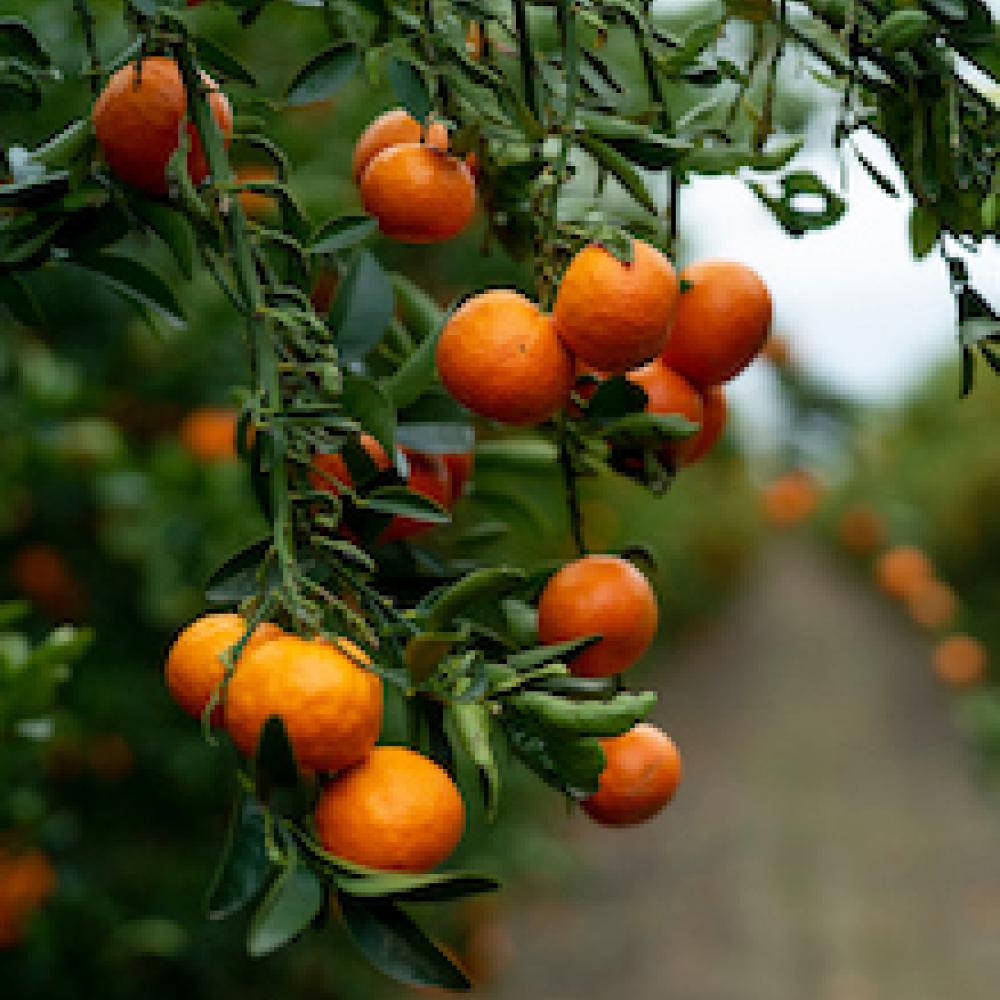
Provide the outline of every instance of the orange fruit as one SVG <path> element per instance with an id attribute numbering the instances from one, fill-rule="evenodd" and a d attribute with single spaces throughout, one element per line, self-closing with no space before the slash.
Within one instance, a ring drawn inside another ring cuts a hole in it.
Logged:
<path id="1" fill-rule="evenodd" d="M 373 748 L 380 731 L 383 707 L 381 678 L 358 663 L 370 662 L 362 650 L 346 639 L 339 640 L 341 648 L 325 641 L 285 636 L 257 646 L 242 657 L 228 686 L 224 717 L 226 727 L 236 746 L 247 755 L 254 754 L 263 725 L 271 715 L 281 716 L 300 767 L 310 770 L 334 771 L 359 762 Z"/>
<path id="2" fill-rule="evenodd" d="M 598 791 L 581 803 L 584 811 L 599 824 L 613 827 L 634 825 L 652 818 L 672 799 L 680 782 L 682 767 L 677 747 L 667 734 L 651 724 L 641 722 L 622 735 L 600 740 L 606 756 L 606 765 L 601 774 Z"/>
<path id="3" fill-rule="evenodd" d="M 662 354 L 664 362 L 700 387 L 722 383 L 739 374 L 761 349 L 768 335 L 772 312 L 771 299 L 767 287 L 756 272 L 740 263 L 720 260 L 708 260 L 691 265 L 681 272 L 681 281 L 688 283 L 676 308 L 672 331 Z"/>
<path id="4" fill-rule="evenodd" d="M 403 108 L 399 107 L 384 113 L 372 121 L 357 140 L 352 157 L 352 173 L 355 183 L 359 182 L 366 168 L 377 155 L 386 149 L 403 144 L 424 143 L 432 147 L 447 151 L 449 143 L 447 129 L 442 123 L 433 121 L 423 126 Z"/>
<path id="5" fill-rule="evenodd" d="M 769 522 L 777 526 L 785 527 L 798 524 L 807 518 L 814 512 L 820 501 L 820 492 L 816 480 L 808 472 L 796 471 L 780 476 L 766 487 L 763 494 L 763 506 L 765 516 Z"/>
<path id="6" fill-rule="evenodd" d="M 452 486 L 447 466 L 440 456 L 424 454 L 403 448 L 409 467 L 406 483 L 409 489 L 436 502 L 440 506 L 448 509 L 452 502 Z M 435 524 L 409 517 L 395 516 L 389 524 L 380 534 L 378 541 L 384 543 L 404 539 L 431 529 Z"/>
<path id="7" fill-rule="evenodd" d="M 53 618 L 74 617 L 82 611 L 84 600 L 83 591 L 68 567 L 64 558 L 55 548 L 42 543 L 25 545 L 15 553 L 12 559 L 10 570 L 11 581 L 16 590 Z"/>
<path id="8" fill-rule="evenodd" d="M 898 545 L 882 553 L 877 560 L 874 567 L 875 579 L 881 589 L 892 597 L 904 599 L 934 576 L 933 565 L 925 553 L 911 545 Z"/>
<path id="9" fill-rule="evenodd" d="M 350 488 L 355 484 L 343 455 L 339 452 L 330 454 L 318 454 L 313 457 L 313 466 L 316 471 L 310 472 L 310 481 L 314 488 L 338 495 L 339 491 L 330 480 L 334 480 Z M 391 463 L 385 450 L 375 438 L 366 432 L 359 434 L 359 443 L 379 471 L 389 470 Z"/>
<path id="10" fill-rule="evenodd" d="M 169 159 L 179 146 L 178 134 L 187 110 L 187 98 L 179 68 L 173 59 L 161 55 L 141 59 L 141 65 L 133 61 L 114 73 L 94 103 L 92 118 L 96 136 L 110 169 L 119 179 L 151 195 L 164 195 L 169 190 L 165 173 Z M 233 116 L 228 100 L 209 75 L 202 73 L 201 79 L 210 91 L 209 100 L 213 117 L 227 143 L 233 128 Z M 188 171 L 193 183 L 199 184 L 208 176 L 209 167 L 195 126 L 189 122 L 187 128 L 190 145 Z"/>
<path id="11" fill-rule="evenodd" d="M 553 310 L 556 331 L 572 352 L 586 364 L 604 372 L 622 373 L 655 357 L 666 343 L 679 294 L 678 281 L 670 260 L 644 241 L 633 240 L 633 260 L 625 265 L 600 245 L 592 244 L 583 248 L 571 261 L 562 278 Z"/>
<path id="12" fill-rule="evenodd" d="M 165 665 L 165 678 L 169 691 L 179 706 L 195 718 L 199 718 L 224 678 L 226 670 L 222 657 L 241 640 L 248 628 L 246 620 L 240 615 L 233 613 L 211 613 L 197 619 L 180 632 L 169 650 Z M 281 629 L 272 624 L 264 623 L 257 627 L 244 648 L 240 661 L 256 646 L 274 640 L 283 634 Z M 222 704 L 214 708 L 211 719 L 213 725 L 222 724 Z"/>
<path id="13" fill-rule="evenodd" d="M 51 896 L 56 886 L 56 874 L 51 862 L 45 854 L 36 849 L 14 854 L 0 853 L 0 948 L 14 946 L 22 937 L 28 920 L 33 912 Z"/>
<path id="14" fill-rule="evenodd" d="M 947 584 L 937 579 L 927 578 L 915 586 L 906 596 L 906 609 L 915 623 L 929 629 L 940 629 L 953 621 L 958 609 L 958 600 L 954 590 Z"/>
<path id="15" fill-rule="evenodd" d="M 472 175 L 464 162 L 433 146 L 416 143 L 405 143 L 383 150 L 370 161 L 361 177 L 360 192 L 365 211 L 377 219 L 381 233 L 405 243 L 425 244 L 445 241 L 458 235 L 471 221 L 476 206 L 476 187 Z"/>
<path id="16" fill-rule="evenodd" d="M 937 677 L 943 682 L 953 686 L 961 687 L 974 685 L 984 679 L 986 672 L 988 657 L 985 646 L 978 639 L 962 634 L 956 634 L 943 639 L 933 650 L 933 669 Z"/>
<path id="17" fill-rule="evenodd" d="M 458 501 L 464 493 L 471 479 L 474 465 L 474 452 L 470 451 L 463 453 L 448 453 L 441 456 L 448 471 L 450 486 L 450 504 L 452 505 Z"/>
<path id="18" fill-rule="evenodd" d="M 437 367 L 444 385 L 455 399 L 479 415 L 507 424 L 518 425 L 537 424 L 553 416 L 568 400 L 574 379 L 574 360 L 557 335 L 550 317 L 542 313 L 535 304 L 514 290 L 494 289 L 469 298 L 452 315 L 441 332 L 436 351 Z"/>
<path id="19" fill-rule="evenodd" d="M 647 395 L 646 411 L 654 414 L 679 415 L 700 426 L 704 421 L 704 405 L 702 396 L 685 378 L 668 368 L 657 358 L 645 365 L 628 372 L 625 378 L 644 389 Z M 674 463 L 689 464 L 691 454 L 701 431 L 697 431 L 687 438 L 665 443 L 660 451 L 662 458 Z"/>
<path id="20" fill-rule="evenodd" d="M 724 431 L 727 419 L 727 404 L 724 389 L 720 386 L 710 386 L 703 392 L 703 418 L 700 430 L 688 440 L 683 464 L 690 465 L 701 460 L 712 450 Z"/>
<path id="21" fill-rule="evenodd" d="M 862 556 L 870 554 L 883 542 L 885 531 L 884 521 L 878 513 L 868 506 L 859 504 L 845 510 L 838 521 L 838 535 L 845 548 L 857 555 Z"/>
<path id="22" fill-rule="evenodd" d="M 321 845 L 332 854 L 371 868 L 410 872 L 425 872 L 437 866 L 451 854 L 461 838 L 465 823 L 465 806 L 461 794 L 449 774 L 435 762 L 408 748 L 382 745 L 372 750 L 362 761 L 339 775 L 323 789 L 316 808 L 315 823 Z"/>
<path id="23" fill-rule="evenodd" d="M 209 463 L 231 461 L 237 457 L 236 438 L 238 422 L 238 414 L 232 409 L 220 407 L 205 407 L 194 410 L 184 418 L 178 430 L 178 436 L 185 449 L 195 458 L 202 462 Z"/>
<path id="24" fill-rule="evenodd" d="M 244 212 L 249 218 L 260 220 L 272 219 L 277 213 L 279 206 L 275 196 L 250 190 L 240 190 L 238 196 Z M 276 181 L 278 177 L 277 169 L 273 166 L 261 164 L 250 164 L 235 169 L 235 179 L 237 183 L 260 181 Z"/>
<path id="25" fill-rule="evenodd" d="M 588 555 L 566 564 L 551 577 L 542 592 L 538 606 L 538 635 L 542 644 L 555 644 L 595 634 L 602 635 L 600 641 L 575 656 L 568 664 L 573 675 L 596 677 L 618 674 L 632 666 L 647 650 L 656 634 L 658 619 L 658 610 L 654 591 L 645 576 L 631 563 L 619 557 L 607 555 Z"/>

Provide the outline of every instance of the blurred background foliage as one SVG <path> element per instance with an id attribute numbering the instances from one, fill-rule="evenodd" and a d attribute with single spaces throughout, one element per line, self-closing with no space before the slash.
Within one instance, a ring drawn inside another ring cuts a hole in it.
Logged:
<path id="1" fill-rule="evenodd" d="M 10 641 L 22 649 L 42 642 L 55 624 L 66 621 L 93 627 L 96 637 L 64 684 L 49 691 L 42 670 L 28 661 L 19 672 L 42 693 L 24 719 L 42 714 L 50 723 L 0 733 L 4 804 L 0 817 L 0 878 L 10 884 L 10 862 L 29 872 L 39 909 L 0 948 L 0 981 L 20 1000 L 157 996 L 271 998 L 280 995 L 373 996 L 382 986 L 331 931 L 260 962 L 245 959 L 242 923 L 209 924 L 200 902 L 226 825 L 234 769 L 170 701 L 161 680 L 162 660 L 174 632 L 204 608 L 201 587 L 215 565 L 263 530 L 244 470 L 225 445 L 226 413 L 247 376 L 240 324 L 204 275 L 185 281 L 157 245 L 133 246 L 172 279 L 191 321 L 187 329 L 149 328 L 126 305 L 69 267 L 42 270 L 29 277 L 47 319 L 44 329 L 4 328 L 0 346 L 0 598 L 25 598 L 33 609 Z M 756 539 L 755 504 L 739 458 L 730 445 L 690 472 L 659 502 L 622 480 L 586 481 L 583 494 L 591 546 L 612 549 L 647 541 L 662 585 L 664 632 L 670 638 L 707 617 L 734 583 Z M 359 208 L 348 168 L 354 139 L 368 121 L 391 103 L 389 92 L 355 83 L 333 102 L 268 116 L 268 126 L 293 160 L 292 186 L 314 221 Z M 528 460 L 518 506 L 508 502 L 510 466 L 490 460 L 493 442 L 483 445 L 473 492 L 456 510 L 456 525 L 427 535 L 427 545 L 455 549 L 460 532 L 474 520 L 507 521 L 511 531 L 482 542 L 482 555 L 529 564 L 570 554 L 556 465 Z M 565 844 L 560 802 L 544 804 L 532 779 L 514 770 L 500 822 L 463 846 L 460 861 L 513 880 L 559 882 L 573 864 Z M 485 282 L 527 284 L 527 276 L 497 250 L 480 253 L 482 227 L 458 240 L 428 249 L 379 243 L 381 260 L 425 285 L 443 303 Z M 45 103 L 59 119 L 0 110 L 0 138 L 30 146 L 88 108 L 89 95 L 68 78 L 81 54 L 77 23 L 62 0 L 18 0 L 3 9 L 29 18 L 68 75 L 60 99 Z M 196 12 L 210 33 L 257 70 L 266 92 L 279 93 L 293 68 L 286 54 L 312 51 L 312 13 L 276 5 L 248 32 L 238 30 L 233 14 L 208 8 Z M 503 950 L 490 940 L 490 904 L 477 903 L 440 915 L 441 931 L 482 979 Z M 94 3 L 103 53 L 121 47 L 119 3 Z"/>

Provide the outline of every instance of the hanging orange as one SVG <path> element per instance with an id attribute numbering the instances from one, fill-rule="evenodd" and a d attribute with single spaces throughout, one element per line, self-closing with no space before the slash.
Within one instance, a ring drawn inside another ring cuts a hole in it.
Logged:
<path id="1" fill-rule="evenodd" d="M 357 140 L 352 157 L 352 173 L 355 183 L 359 183 L 362 175 L 369 164 L 383 150 L 405 143 L 423 143 L 438 149 L 447 150 L 449 143 L 448 131 L 442 123 L 433 121 L 423 126 L 403 108 L 398 107 L 385 112 L 372 121 Z"/>

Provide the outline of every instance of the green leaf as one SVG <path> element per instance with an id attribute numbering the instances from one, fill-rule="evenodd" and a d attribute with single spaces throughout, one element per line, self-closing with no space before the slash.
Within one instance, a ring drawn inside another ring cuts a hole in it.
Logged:
<path id="1" fill-rule="evenodd" d="M 499 881 L 489 876 L 460 872 L 431 873 L 415 875 L 391 872 L 375 872 L 365 877 L 341 877 L 337 883 L 348 895 L 365 898 L 379 897 L 402 902 L 420 903 L 449 901 L 494 891 L 499 888 Z"/>
<path id="2" fill-rule="evenodd" d="M 343 386 L 341 400 L 346 411 L 383 446 L 388 454 L 392 454 L 395 447 L 395 429 L 396 412 L 392 402 L 387 394 L 375 380 L 368 376 L 345 371 L 343 375 Z"/>
<path id="3" fill-rule="evenodd" d="M 915 203 L 911 212 L 909 222 L 909 234 L 912 253 L 918 260 L 926 257 L 934 247 L 937 242 L 940 231 L 940 221 L 935 211 L 930 207 Z"/>
<path id="4" fill-rule="evenodd" d="M 209 918 L 213 920 L 225 919 L 242 908 L 258 894 L 266 881 L 271 869 L 266 850 L 264 812 L 252 796 L 243 794 L 235 808 L 222 855 L 207 896 L 206 907 Z"/>
<path id="5" fill-rule="evenodd" d="M 425 122 L 432 109 L 432 101 L 423 77 L 413 64 L 405 60 L 394 58 L 388 61 L 386 72 L 391 87 L 397 99 L 410 114 L 420 122 Z"/>
<path id="6" fill-rule="evenodd" d="M 436 630 L 450 623 L 465 609 L 480 601 L 494 601 L 501 596 L 508 593 L 524 581 L 524 574 L 520 570 L 504 567 L 484 567 L 473 571 L 442 591 L 435 599 L 426 612 L 426 628 Z"/>
<path id="7" fill-rule="evenodd" d="M 313 235 L 308 248 L 310 253 L 316 255 L 332 254 L 355 247 L 377 230 L 377 220 L 371 217 L 362 215 L 347 215 L 333 218 L 322 224 Z"/>
<path id="8" fill-rule="evenodd" d="M 390 277 L 395 297 L 396 308 L 402 321 L 419 342 L 439 333 L 445 321 L 445 313 L 437 302 L 421 287 L 398 272 L 393 272 Z"/>
<path id="9" fill-rule="evenodd" d="M 551 692 L 527 690 L 515 694 L 508 699 L 506 704 L 521 712 L 537 717 L 543 724 L 573 735 L 607 737 L 621 735 L 647 716 L 656 703 L 657 697 L 654 692 L 621 692 L 606 700 L 575 700 Z"/>
<path id="10" fill-rule="evenodd" d="M 144 310 L 150 310 L 159 315 L 175 328 L 183 328 L 185 321 L 181 307 L 171 288 L 154 272 L 136 260 L 110 254 L 96 253 L 72 257 L 69 262 L 96 275 L 123 297 Z"/>
<path id="11" fill-rule="evenodd" d="M 356 258 L 340 285 L 330 313 L 329 322 L 335 333 L 339 351 L 345 362 L 360 361 L 383 336 L 392 318 L 394 304 L 392 288 L 387 274 L 369 251 L 362 251 Z"/>
<path id="12" fill-rule="evenodd" d="M 166 204 L 137 196 L 132 196 L 131 203 L 133 210 L 157 235 L 172 254 L 185 278 L 191 279 L 193 272 L 195 245 L 194 236 L 190 224 L 183 214 Z"/>
<path id="13" fill-rule="evenodd" d="M 597 738 L 571 736 L 545 724 L 532 715 L 511 710 L 504 712 L 501 721 L 512 750 L 523 762 L 550 786 L 575 799 L 587 798 L 597 792 L 600 775 L 607 761 Z"/>
<path id="14" fill-rule="evenodd" d="M 25 61 L 39 68 L 47 68 L 51 63 L 51 58 L 33 30 L 23 18 L 16 16 L 0 16 L 0 57 Z"/>
<path id="15" fill-rule="evenodd" d="M 566 661 L 586 649 L 600 641 L 601 636 L 597 634 L 550 645 L 539 646 L 532 649 L 516 653 L 507 658 L 507 664 L 518 671 L 529 670 L 542 665 L 558 661 Z"/>
<path id="16" fill-rule="evenodd" d="M 213 75 L 221 77 L 226 80 L 242 83 L 250 87 L 256 87 L 257 83 L 253 75 L 235 56 L 219 45 L 204 36 L 198 36 L 195 40 L 199 63 L 212 71 Z"/>
<path id="17" fill-rule="evenodd" d="M 412 986 L 434 986 L 455 990 L 468 990 L 472 986 L 465 973 L 444 954 L 406 913 L 393 902 L 377 899 L 364 899 L 341 892 L 340 901 L 346 927 L 354 941 L 373 965 L 394 980 Z"/>
<path id="18" fill-rule="evenodd" d="M 392 375 L 385 379 L 384 386 L 397 408 L 403 409 L 415 402 L 429 385 L 434 381 L 436 370 L 436 352 L 438 337 L 436 332 L 424 339 Z"/>
<path id="19" fill-rule="evenodd" d="M 917 9 L 904 9 L 891 12 L 878 26 L 873 33 L 873 42 L 885 52 L 890 53 L 912 47 L 935 26 L 934 20 L 924 11 Z"/>
<path id="20" fill-rule="evenodd" d="M 255 756 L 255 784 L 257 797 L 261 802 L 269 804 L 281 814 L 295 814 L 301 812 L 302 803 L 299 793 L 298 770 L 293 749 L 282 719 L 276 715 L 268 717 L 261 731 Z"/>
<path id="21" fill-rule="evenodd" d="M 588 423 L 600 427 L 629 414 L 644 412 L 648 401 L 646 392 L 638 385 L 621 375 L 617 375 L 599 383 L 587 406 L 586 415 Z"/>
<path id="22" fill-rule="evenodd" d="M 658 210 L 655 203 L 649 193 L 641 176 L 621 153 L 593 136 L 585 134 L 579 137 L 579 143 L 601 167 L 613 175 L 632 198 L 642 207 L 655 216 Z"/>
<path id="23" fill-rule="evenodd" d="M 314 57 L 295 75 L 286 92 L 286 100 L 291 105 L 303 105 L 322 100 L 332 96 L 344 86 L 360 64 L 360 58 L 356 49 L 351 43 L 339 42 L 322 51 Z"/>
<path id="24" fill-rule="evenodd" d="M 44 321 L 37 300 L 21 278 L 14 274 L 0 275 L 0 300 L 7 308 L 15 320 L 25 326 L 41 326 Z"/>
<path id="25" fill-rule="evenodd" d="M 482 701 L 452 702 L 448 707 L 454 729 L 462 748 L 475 766 L 480 776 L 488 820 L 493 823 L 498 813 L 501 788 L 501 775 L 494 756 L 491 739 L 491 719 L 489 707 Z"/>
<path id="26" fill-rule="evenodd" d="M 697 432 L 699 425 L 678 414 L 662 414 L 641 412 L 632 413 L 610 421 L 604 425 L 601 431 L 603 437 L 617 444 L 628 446 L 656 445 L 663 442 L 683 439 Z"/>
<path id="27" fill-rule="evenodd" d="M 800 236 L 807 232 L 832 226 L 841 219 L 846 210 L 846 202 L 827 187 L 819 177 L 809 171 L 793 171 L 779 178 L 782 191 L 781 196 L 773 196 L 757 181 L 748 181 L 748 186 L 771 211 L 784 229 L 794 236 Z M 819 201 L 821 205 L 802 204 L 802 197 Z"/>
<path id="28" fill-rule="evenodd" d="M 323 887 L 316 875 L 305 864 L 293 862 L 279 876 L 270 889 L 256 912 L 248 933 L 247 950 L 251 956 L 258 957 L 268 954 L 283 946 L 300 934 L 312 923 L 322 908 L 324 896 Z"/>
<path id="29" fill-rule="evenodd" d="M 230 557 L 212 573 L 206 584 L 206 598 L 213 603 L 233 603 L 243 600 L 257 591 L 259 570 L 263 560 L 273 543 L 271 536 L 266 536 L 246 546 Z"/>
<path id="30" fill-rule="evenodd" d="M 70 187 L 70 176 L 68 171 L 62 170 L 31 179 L 0 185 L 0 207 L 28 208 L 54 201 L 67 193 Z"/>
<path id="31" fill-rule="evenodd" d="M 463 641 L 467 636 L 461 632 L 422 632 L 410 639 L 405 649 L 404 655 L 411 678 L 415 684 L 420 684 L 432 675 L 440 662 L 450 651 L 456 643 Z"/>
<path id="32" fill-rule="evenodd" d="M 360 505 L 379 513 L 402 516 L 432 524 L 447 524 L 451 517 L 448 512 L 434 501 L 403 486 L 385 486 L 377 489 L 359 501 Z"/>

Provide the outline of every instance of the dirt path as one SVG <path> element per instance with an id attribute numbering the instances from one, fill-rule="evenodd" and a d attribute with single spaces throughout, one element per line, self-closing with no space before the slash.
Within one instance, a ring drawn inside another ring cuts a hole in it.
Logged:
<path id="1" fill-rule="evenodd" d="M 679 796 L 659 821 L 633 831 L 601 831 L 577 819 L 587 871 L 570 898 L 539 903 L 508 918 L 516 955 L 496 997 L 524 1000 L 813 1000 L 991 1000 L 1000 995 L 1000 809 L 974 781 L 971 756 L 949 719 L 951 702 L 929 677 L 926 642 L 866 588 L 802 543 L 781 541 L 768 551 L 743 594 L 709 633 L 672 657 L 657 718 L 680 743 L 687 770 Z"/>

